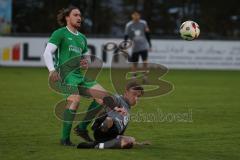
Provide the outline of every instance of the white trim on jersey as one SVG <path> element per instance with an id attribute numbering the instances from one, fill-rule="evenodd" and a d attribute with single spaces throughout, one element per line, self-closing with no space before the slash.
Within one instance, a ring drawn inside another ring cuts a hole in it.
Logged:
<path id="1" fill-rule="evenodd" d="M 78 30 L 77 33 L 72 32 L 66 25 L 67 30 L 73 34 L 75 35 L 79 35 L 79 34 Z"/>

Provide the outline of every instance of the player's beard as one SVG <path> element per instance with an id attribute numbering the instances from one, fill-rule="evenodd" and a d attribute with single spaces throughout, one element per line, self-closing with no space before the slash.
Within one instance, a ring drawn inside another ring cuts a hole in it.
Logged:
<path id="1" fill-rule="evenodd" d="M 78 30 L 79 30 L 81 26 L 81 22 L 76 21 L 74 24 L 74 22 L 70 22 L 71 26 Z"/>
<path id="2" fill-rule="evenodd" d="M 79 23 L 75 23 L 74 26 L 77 30 L 79 30 L 81 26 L 81 23 L 77 24 Z"/>
<path id="3" fill-rule="evenodd" d="M 81 25 L 81 20 L 80 22 L 76 22 L 76 28 L 79 29 L 80 29 Z"/>

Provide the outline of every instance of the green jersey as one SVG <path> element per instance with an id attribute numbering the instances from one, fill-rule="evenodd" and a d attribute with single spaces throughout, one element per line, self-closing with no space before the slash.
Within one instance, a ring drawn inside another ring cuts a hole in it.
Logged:
<path id="1" fill-rule="evenodd" d="M 95 80 L 87 80 L 84 76 L 84 74 L 80 67 L 80 61 L 82 57 L 88 50 L 87 45 L 87 41 L 85 36 L 79 32 L 75 34 L 69 31 L 67 27 L 62 27 L 53 32 L 49 40 L 49 43 L 55 44 L 58 48 L 55 54 L 55 58 L 54 60 L 55 64 L 55 68 L 59 71 L 61 77 L 64 81 L 65 83 L 70 84 L 75 86 L 82 85 L 87 86 L 85 87 L 90 88 L 97 83 L 93 81 Z M 86 84 L 90 82 L 92 83 L 88 84 Z"/>
<path id="2" fill-rule="evenodd" d="M 55 44 L 58 48 L 58 49 L 55 55 L 55 67 L 57 68 L 64 64 L 65 62 L 65 64 L 69 61 L 74 58 L 83 56 L 88 50 L 87 45 L 87 41 L 85 36 L 79 32 L 76 33 L 78 34 L 75 34 L 69 31 L 66 27 L 62 27 L 54 32 L 53 33 L 50 38 L 49 43 Z M 72 64 L 72 65 L 68 67 L 73 67 L 70 69 L 73 69 L 79 67 L 79 61 L 78 63 L 77 61 L 76 66 Z M 77 73 L 79 70 L 74 71 Z"/>

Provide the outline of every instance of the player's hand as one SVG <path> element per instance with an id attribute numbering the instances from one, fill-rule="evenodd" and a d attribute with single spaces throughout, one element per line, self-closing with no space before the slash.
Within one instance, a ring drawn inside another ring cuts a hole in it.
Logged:
<path id="1" fill-rule="evenodd" d="M 55 71 L 50 71 L 49 73 L 49 77 L 51 81 L 55 82 L 61 79 L 59 73 L 58 72 L 54 70 Z"/>
<path id="2" fill-rule="evenodd" d="M 80 64 L 81 68 L 86 69 L 88 68 L 88 60 L 85 58 L 80 60 Z"/>
<path id="3" fill-rule="evenodd" d="M 122 107 L 116 107 L 113 109 L 122 115 L 126 115 L 127 113 L 127 111 Z"/>
<path id="4" fill-rule="evenodd" d="M 150 141 L 146 141 L 140 142 L 135 141 L 134 144 L 135 145 L 140 146 L 151 145 L 151 142 Z"/>
<path id="5" fill-rule="evenodd" d="M 148 51 L 151 52 L 152 52 L 152 48 L 149 48 Z"/>

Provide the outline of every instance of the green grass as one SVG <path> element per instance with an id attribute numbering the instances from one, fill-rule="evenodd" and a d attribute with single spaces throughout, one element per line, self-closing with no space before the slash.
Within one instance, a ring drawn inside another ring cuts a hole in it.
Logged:
<path id="1" fill-rule="evenodd" d="M 36 159 L 56 160 L 97 159 L 136 159 L 140 160 L 153 159 L 176 160 L 189 160 L 240 159 L 240 115 L 240 103 L 239 99 L 240 91 L 240 76 L 239 71 L 225 71 L 173 70 L 163 77 L 174 85 L 174 90 L 169 94 L 153 99 L 141 99 L 137 107 L 132 110 L 133 115 L 139 113 L 144 114 L 148 113 L 152 115 L 160 111 L 166 115 L 175 114 L 192 113 L 192 122 L 169 121 L 159 122 L 131 122 L 127 130 L 126 135 L 130 135 L 139 140 L 148 140 L 152 142 L 152 145 L 142 148 L 136 148 L 129 150 L 79 150 L 72 148 L 63 147 L 59 145 L 61 122 L 54 115 L 53 110 L 55 103 L 63 98 L 49 89 L 47 83 L 47 73 L 46 69 L 40 68 L 6 68 L 0 67 L 0 160 L 19 159 L 29 160 Z M 105 88 L 112 89 L 110 83 L 108 70 L 103 70 L 100 75 L 99 81 Z M 90 100 L 83 100 L 81 106 L 81 110 L 85 110 Z M 76 143 L 80 140 L 72 134 L 73 141 Z M 171 116 L 168 116 L 168 120 L 171 120 Z"/>

